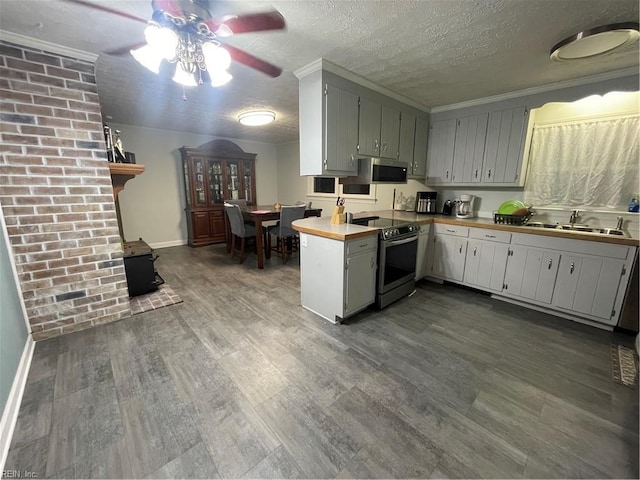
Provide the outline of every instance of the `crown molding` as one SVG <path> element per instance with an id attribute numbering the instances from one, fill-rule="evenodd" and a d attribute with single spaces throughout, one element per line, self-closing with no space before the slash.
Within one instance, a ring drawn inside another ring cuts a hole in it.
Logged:
<path id="1" fill-rule="evenodd" d="M 1 40 L 28 47 L 77 59 L 95 63 L 99 55 L 64 46 L 27 36 L 2 30 L 0 30 L 0 40 Z"/>
<path id="2" fill-rule="evenodd" d="M 477 106 L 490 103 L 543 93 L 560 89 L 579 86 L 613 79 L 633 75 L 638 75 L 639 71 L 638 67 L 632 67 L 624 69 L 612 71 L 581 78 L 563 81 L 506 93 L 443 106 L 430 108 L 432 114 L 448 111 Z"/>
<path id="3" fill-rule="evenodd" d="M 422 111 L 429 113 L 431 110 L 426 106 L 386 88 L 366 78 L 352 72 L 334 63 L 323 58 L 321 58 L 295 71 L 294 74 L 299 80 L 313 73 L 321 70 L 333 73 L 345 79 L 410 106 Z"/>

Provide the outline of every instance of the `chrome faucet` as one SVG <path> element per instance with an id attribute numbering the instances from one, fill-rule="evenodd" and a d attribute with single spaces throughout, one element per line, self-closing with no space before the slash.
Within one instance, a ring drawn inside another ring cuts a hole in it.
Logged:
<path id="1" fill-rule="evenodd" d="M 573 210 L 571 215 L 570 218 L 569 222 L 571 225 L 572 226 L 577 222 L 580 217 L 580 211 L 578 210 Z"/>
<path id="2" fill-rule="evenodd" d="M 617 219 L 616 230 L 622 230 L 624 220 L 622 216 L 618 216 Z"/>

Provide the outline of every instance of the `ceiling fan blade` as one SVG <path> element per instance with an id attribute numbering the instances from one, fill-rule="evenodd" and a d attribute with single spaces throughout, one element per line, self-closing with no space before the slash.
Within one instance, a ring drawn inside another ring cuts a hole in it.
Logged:
<path id="1" fill-rule="evenodd" d="M 283 29 L 287 26 L 284 17 L 277 11 L 268 12 L 225 17 L 220 20 L 212 19 L 205 22 L 216 35 L 221 36 L 227 36 L 244 33 Z"/>
<path id="2" fill-rule="evenodd" d="M 135 15 L 125 12 L 107 7 L 101 4 L 83 0 L 61 0 L 67 2 L 85 6 L 93 9 L 98 10 L 109 13 L 143 23 L 147 24 L 147 19 L 144 19 Z"/>
<path id="3" fill-rule="evenodd" d="M 258 58 L 244 51 L 230 45 L 224 44 L 224 48 L 228 51 L 231 57 L 234 61 L 238 62 L 262 72 L 272 77 L 277 77 L 282 73 L 282 69 L 276 66 Z"/>
<path id="4" fill-rule="evenodd" d="M 160 10 L 174 17 L 184 17 L 185 13 L 177 0 L 152 0 L 152 7 L 154 12 Z"/>
<path id="5" fill-rule="evenodd" d="M 142 41 L 137 43 L 107 51 L 103 51 L 104 54 L 114 56 L 121 56 L 127 54 L 129 54 L 131 50 L 134 50 L 142 47 L 148 43 L 146 41 Z"/>

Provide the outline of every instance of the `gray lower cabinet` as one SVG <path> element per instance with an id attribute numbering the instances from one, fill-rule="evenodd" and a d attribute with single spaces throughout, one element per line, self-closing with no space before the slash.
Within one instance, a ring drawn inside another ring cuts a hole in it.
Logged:
<path id="1" fill-rule="evenodd" d="M 566 254 L 562 256 L 557 278 L 557 284 L 554 294 L 554 306 L 582 314 L 590 315 L 608 320 L 616 314 L 614 306 L 619 287 L 625 271 L 624 262 L 620 260 Z"/>
<path id="2" fill-rule="evenodd" d="M 523 234 L 445 224 L 434 224 L 428 271 L 429 276 L 467 285 L 544 309 L 550 313 L 561 314 L 573 319 L 581 319 L 611 326 L 617 324 L 627 292 L 630 276 L 637 252 L 635 247 L 580 240 L 563 239 L 539 235 Z"/>
<path id="3" fill-rule="evenodd" d="M 508 253 L 504 281 L 504 293 L 547 304 L 551 304 L 559 265 L 560 253 L 545 251 L 541 249 L 522 246 L 512 246 L 508 249 Z"/>
<path id="4" fill-rule="evenodd" d="M 300 234 L 300 249 L 301 302 L 303 307 L 334 323 L 339 323 L 344 319 L 362 310 L 375 302 L 375 286 L 377 266 L 377 252 L 378 238 L 374 231 L 374 235 L 343 241 L 305 233 Z"/>

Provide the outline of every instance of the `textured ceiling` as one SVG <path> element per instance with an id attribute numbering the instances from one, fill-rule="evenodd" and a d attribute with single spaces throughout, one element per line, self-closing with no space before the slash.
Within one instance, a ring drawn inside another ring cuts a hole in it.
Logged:
<path id="1" fill-rule="evenodd" d="M 638 0 L 355 0 L 244 2 L 212 1 L 213 16 L 278 9 L 286 19 L 287 31 L 245 34 L 230 38 L 229 43 L 282 67 L 284 73 L 275 80 L 240 64 L 233 64 L 230 70 L 235 79 L 221 89 L 205 86 L 186 89 L 187 101 L 182 100 L 182 88 L 171 81 L 148 72 L 129 56 L 115 57 L 101 53 L 143 40 L 144 24 L 59 0 L 1 0 L 0 5 L 0 29 L 100 55 L 97 64 L 97 83 L 104 116 L 117 123 L 278 143 L 298 139 L 298 82 L 293 72 L 321 57 L 430 108 L 620 69 L 638 66 L 638 43 L 610 56 L 558 64 L 549 60 L 549 50 L 557 42 L 570 35 L 592 27 L 610 23 L 638 21 Z M 277 112 L 277 121 L 270 126 L 255 128 L 241 126 L 236 120 L 238 112 L 262 106 Z M 151 15 L 150 0 L 104 1 L 98 3 L 145 18 Z"/>

